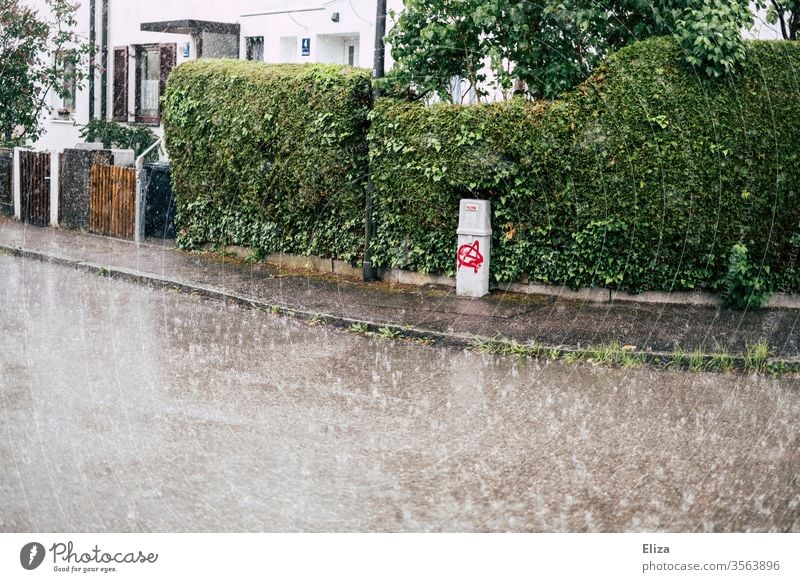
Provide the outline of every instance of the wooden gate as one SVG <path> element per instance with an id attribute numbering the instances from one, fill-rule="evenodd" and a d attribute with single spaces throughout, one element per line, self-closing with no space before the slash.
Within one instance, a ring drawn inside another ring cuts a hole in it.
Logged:
<path id="1" fill-rule="evenodd" d="M 23 222 L 38 226 L 48 226 L 50 215 L 50 154 L 30 151 L 20 151 L 20 182 L 21 204 L 21 218 Z"/>
<path id="2" fill-rule="evenodd" d="M 89 213 L 89 230 L 93 233 L 131 240 L 134 240 L 135 220 L 136 169 L 115 166 L 93 165 L 91 171 Z"/>

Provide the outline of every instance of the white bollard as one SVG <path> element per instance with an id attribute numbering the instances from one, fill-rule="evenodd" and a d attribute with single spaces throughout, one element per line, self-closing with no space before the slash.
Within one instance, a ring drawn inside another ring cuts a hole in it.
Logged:
<path id="1" fill-rule="evenodd" d="M 462 199 L 460 203 L 459 224 L 457 232 L 458 236 L 456 290 L 457 296 L 474 297 L 481 297 L 489 293 L 489 270 L 491 250 L 491 208 L 490 201 L 486 200 Z"/>

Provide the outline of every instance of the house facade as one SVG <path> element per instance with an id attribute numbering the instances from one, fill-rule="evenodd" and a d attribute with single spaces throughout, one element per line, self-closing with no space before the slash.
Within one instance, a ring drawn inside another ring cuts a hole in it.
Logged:
<path id="1" fill-rule="evenodd" d="M 200 58 L 237 58 L 274 63 L 321 62 L 372 68 L 374 55 L 376 0 L 299 1 L 295 0 L 232 0 L 228 2 L 197 0 L 174 2 L 159 0 L 86 0 L 79 6 L 77 34 L 82 41 L 96 43 L 95 73 L 64 100 L 53 94 L 48 97 L 53 110 L 42 118 L 43 135 L 32 147 L 43 150 L 60 151 L 82 141 L 79 130 L 92 119 L 105 119 L 125 123 L 145 123 L 161 134 L 160 98 L 164 92 L 170 70 L 183 62 Z M 389 9 L 402 10 L 402 0 L 388 0 Z M 29 0 L 44 11 L 44 0 Z M 393 23 L 388 18 L 387 29 Z"/>
<path id="2" fill-rule="evenodd" d="M 226 2 L 211 0 L 189 0 L 182 2 L 158 0 L 83 0 L 79 7 L 77 33 L 81 40 L 96 44 L 100 51 L 95 57 L 97 69 L 82 87 L 76 87 L 69 98 L 62 99 L 52 93 L 49 98 L 53 110 L 42 119 L 44 134 L 33 147 L 58 152 L 81 141 L 80 129 L 92 119 L 106 119 L 126 123 L 136 122 L 150 125 L 160 135 L 160 98 L 164 92 L 169 72 L 179 63 L 199 58 L 238 58 L 271 63 L 331 63 L 372 68 L 374 63 L 376 0 L 230 0 Z M 765 13 L 753 7 L 757 14 L 756 29 L 749 36 L 760 38 L 779 38 L 775 27 L 766 23 Z M 455 80 L 453 92 L 455 102 L 470 102 L 470 94 L 461 95 L 461 85 Z M 388 11 L 400 12 L 403 7 L 403 0 L 387 0 Z M 31 4 L 45 10 L 45 0 L 27 0 Z M 386 69 L 391 68 L 391 55 L 386 51 Z M 387 31 L 393 24 L 392 18 L 387 17 Z"/>

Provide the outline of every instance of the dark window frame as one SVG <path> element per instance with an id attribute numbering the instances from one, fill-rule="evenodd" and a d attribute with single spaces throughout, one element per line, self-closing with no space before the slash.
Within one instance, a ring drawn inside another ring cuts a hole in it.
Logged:
<path id="1" fill-rule="evenodd" d="M 170 72 L 175 66 L 177 61 L 177 43 L 152 43 L 148 44 L 135 45 L 135 103 L 134 118 L 136 123 L 156 126 L 160 124 L 162 112 L 161 99 L 165 93 L 167 79 Z M 157 64 L 159 87 L 158 98 L 159 102 L 156 115 L 142 113 L 142 82 L 140 62 L 141 56 L 145 51 L 155 51 L 158 58 Z"/>

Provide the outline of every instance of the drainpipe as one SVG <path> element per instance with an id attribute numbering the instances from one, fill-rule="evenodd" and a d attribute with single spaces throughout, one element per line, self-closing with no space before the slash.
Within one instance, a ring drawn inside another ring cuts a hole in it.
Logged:
<path id="1" fill-rule="evenodd" d="M 95 113 L 95 55 L 93 48 L 89 58 L 89 78 L 88 82 L 89 104 L 89 120 L 94 119 Z M 94 48 L 96 41 L 96 0 L 90 0 L 89 33 L 89 45 Z"/>
<path id="2" fill-rule="evenodd" d="M 375 45 L 373 75 L 373 102 L 380 97 L 380 90 L 374 81 L 383 77 L 385 73 L 385 48 L 383 40 L 386 32 L 386 22 L 387 4 L 386 0 L 377 0 Z M 365 199 L 365 246 L 362 279 L 367 282 L 375 281 L 377 277 L 371 261 L 371 242 L 374 232 L 373 201 L 373 196 L 375 189 L 370 167 L 367 188 Z"/>
<path id="3" fill-rule="evenodd" d="M 101 84 L 101 119 L 106 120 L 108 116 L 108 62 L 108 26 L 109 0 L 102 0 L 102 20 L 101 43 L 101 65 L 102 69 Z"/>

